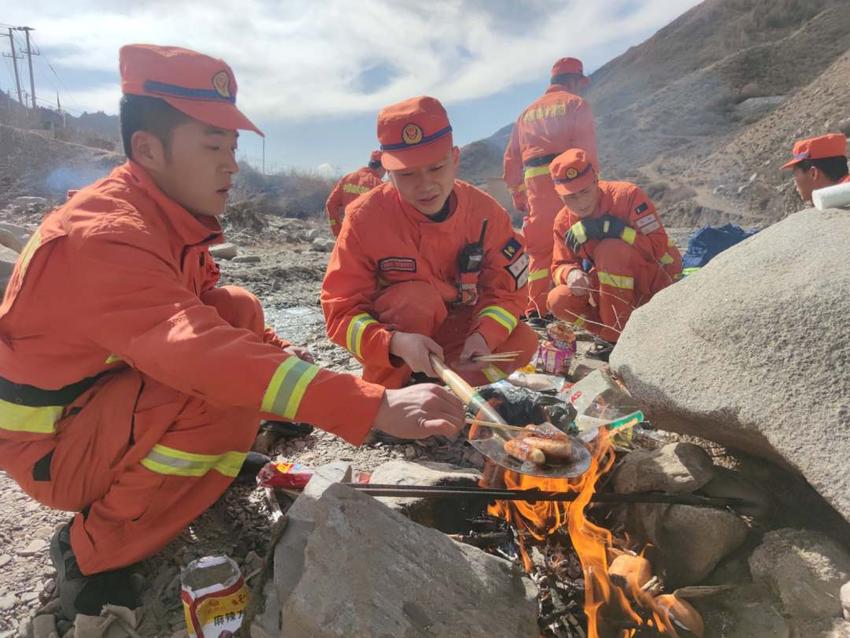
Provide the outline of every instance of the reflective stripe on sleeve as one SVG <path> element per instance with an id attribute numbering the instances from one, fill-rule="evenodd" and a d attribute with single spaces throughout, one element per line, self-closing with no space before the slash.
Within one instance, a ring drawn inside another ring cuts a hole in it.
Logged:
<path id="1" fill-rule="evenodd" d="M 572 225 L 570 230 L 580 245 L 586 242 L 588 238 L 587 237 L 586 230 L 583 223 L 579 221 Z"/>
<path id="2" fill-rule="evenodd" d="M 632 227 L 627 227 L 623 230 L 622 237 L 621 235 L 622 240 L 629 244 L 634 244 L 636 237 L 636 232 Z"/>
<path id="3" fill-rule="evenodd" d="M 529 167 L 524 169 L 524 178 L 527 180 L 541 175 L 545 175 L 549 176 L 549 168 L 548 164 L 543 166 Z"/>
<path id="4" fill-rule="evenodd" d="M 486 306 L 479 314 L 479 318 L 489 317 L 504 327 L 508 332 L 512 332 L 516 328 L 518 321 L 516 317 L 502 307 L 496 306 Z"/>
<path id="5" fill-rule="evenodd" d="M 22 279 L 26 272 L 30 262 L 37 249 L 41 243 L 41 235 L 40 230 L 37 230 L 30 238 L 26 245 L 24 247 L 19 257 L 19 268 L 20 276 Z"/>
<path id="6" fill-rule="evenodd" d="M 63 406 L 52 406 L 34 407 L 22 405 L 0 399 L 0 430 L 15 432 L 24 432 L 36 434 L 53 434 L 55 430 L 55 424 L 61 418 L 64 408 Z"/>
<path id="7" fill-rule="evenodd" d="M 291 356 L 279 365 L 270 382 L 264 395 L 261 407 L 262 411 L 272 413 L 288 419 L 294 419 L 307 388 L 319 371 L 318 367 L 302 360 L 295 356 Z"/>
<path id="8" fill-rule="evenodd" d="M 600 285 L 606 285 L 622 289 L 634 289 L 634 278 L 631 276 L 617 275 L 605 272 L 599 272 L 598 275 Z"/>
<path id="9" fill-rule="evenodd" d="M 668 265 L 674 263 L 674 258 L 668 253 L 666 253 L 661 257 L 660 262 L 663 265 Z"/>
<path id="10" fill-rule="evenodd" d="M 349 351 L 353 353 L 356 357 L 361 358 L 362 356 L 361 352 L 363 336 L 367 327 L 372 324 L 379 323 L 367 313 L 362 313 L 353 317 L 349 323 L 346 335 L 346 346 Z"/>
<path id="11" fill-rule="evenodd" d="M 529 283 L 532 282 L 548 278 L 550 272 L 548 268 L 544 269 L 540 269 L 536 270 L 530 272 L 528 279 Z"/>
<path id="12" fill-rule="evenodd" d="M 356 184 L 343 184 L 343 192 L 351 194 L 362 194 L 370 191 L 371 189 L 369 187 L 363 186 Z"/>
<path id="13" fill-rule="evenodd" d="M 187 452 L 159 444 L 156 445 L 140 463 L 147 469 L 158 474 L 197 477 L 206 475 L 209 471 L 216 471 L 225 476 L 234 478 L 238 475 L 247 453 L 234 451 L 230 451 L 219 454 L 203 454 Z"/>

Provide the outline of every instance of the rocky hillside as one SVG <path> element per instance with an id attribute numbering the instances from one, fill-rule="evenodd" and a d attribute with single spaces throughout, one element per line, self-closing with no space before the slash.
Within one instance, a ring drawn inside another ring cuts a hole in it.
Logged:
<path id="1" fill-rule="evenodd" d="M 724 147 L 739 140 L 751 150 L 756 131 L 768 128 L 776 134 L 770 141 L 771 156 L 781 156 L 797 133 L 818 134 L 838 125 L 841 113 L 850 112 L 850 99 L 835 87 L 844 54 L 850 50 L 850 14 L 846 0 L 706 0 L 642 43 L 595 71 L 587 97 L 594 109 L 604 173 L 607 177 L 633 179 L 646 186 L 665 208 L 668 223 L 687 224 L 734 219 L 741 221 L 774 220 L 785 214 L 785 208 L 765 208 L 764 196 L 730 200 L 714 187 L 729 179 L 714 170 L 730 170 L 714 161 Z M 481 143 L 473 145 L 480 152 L 475 165 L 481 172 L 467 171 L 465 177 L 479 183 L 502 172 L 500 153 L 480 158 Z M 747 179 L 764 167 L 763 151 L 734 164 Z M 801 114 L 797 94 L 829 97 L 828 105 L 822 106 L 818 98 L 803 100 L 808 106 L 817 103 L 818 113 Z M 780 175 L 770 177 L 770 189 L 778 186 Z M 773 122 L 757 129 L 760 122 Z"/>

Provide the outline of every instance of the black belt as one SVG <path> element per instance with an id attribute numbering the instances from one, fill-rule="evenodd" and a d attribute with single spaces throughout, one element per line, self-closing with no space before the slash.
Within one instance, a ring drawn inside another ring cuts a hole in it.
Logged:
<path id="1" fill-rule="evenodd" d="M 30 407 L 65 406 L 70 404 L 86 391 L 93 386 L 103 373 L 102 373 L 55 390 L 46 390 L 30 385 L 14 383 L 0 376 L 0 399 L 9 402 Z"/>
<path id="2" fill-rule="evenodd" d="M 545 166 L 551 163 L 560 153 L 554 153 L 548 155 L 536 157 L 525 161 L 523 164 L 524 167 L 529 168 Z"/>

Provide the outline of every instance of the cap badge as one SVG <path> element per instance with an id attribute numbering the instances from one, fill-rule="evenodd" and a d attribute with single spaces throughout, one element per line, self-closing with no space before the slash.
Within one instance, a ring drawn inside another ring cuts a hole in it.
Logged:
<path id="1" fill-rule="evenodd" d="M 576 178 L 578 175 L 578 170 L 572 167 L 566 170 L 566 177 L 571 180 Z"/>
<path id="2" fill-rule="evenodd" d="M 402 138 L 405 144 L 412 145 L 420 143 L 423 138 L 423 133 L 421 128 L 415 124 L 407 124 L 402 131 Z"/>
<path id="3" fill-rule="evenodd" d="M 225 98 L 231 98 L 232 96 L 230 90 L 230 77 L 227 71 L 222 70 L 216 73 L 212 78 L 212 84 L 216 92 L 221 96 Z"/>

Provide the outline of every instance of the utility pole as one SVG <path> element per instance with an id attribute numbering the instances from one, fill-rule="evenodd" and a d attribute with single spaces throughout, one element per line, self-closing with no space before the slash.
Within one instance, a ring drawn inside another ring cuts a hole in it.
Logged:
<path id="1" fill-rule="evenodd" d="M 17 30 L 25 32 L 26 44 L 26 53 L 28 61 L 31 90 L 32 106 L 33 110 L 37 110 L 32 60 L 32 55 L 39 55 L 39 53 L 32 51 L 30 43 L 30 31 L 34 30 L 33 28 L 24 26 L 25 27 L 17 27 Z"/>
<path id="2" fill-rule="evenodd" d="M 24 59 L 16 54 L 13 30 L 10 26 L 8 30 L 8 35 L 10 42 L 11 55 L 3 54 L 3 57 L 10 57 L 12 60 L 14 71 L 18 100 L 22 105 L 26 107 L 22 95 L 19 75 L 17 63 L 17 59 Z"/>

